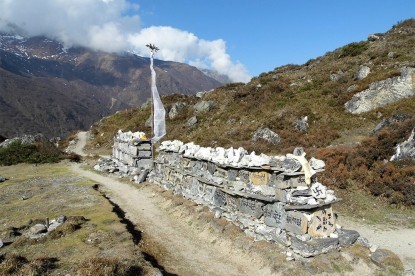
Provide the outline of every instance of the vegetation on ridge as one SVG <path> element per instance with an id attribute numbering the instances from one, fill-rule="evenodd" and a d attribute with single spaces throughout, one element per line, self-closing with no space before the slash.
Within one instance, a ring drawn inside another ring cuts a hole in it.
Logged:
<path id="1" fill-rule="evenodd" d="M 286 65 L 255 77 L 247 84 L 240 83 L 228 84 L 206 94 L 200 99 L 194 96 L 172 95 L 162 98 L 168 112 L 175 102 L 184 102 L 187 106 L 173 119 L 167 118 L 167 131 L 166 140 L 178 139 L 184 142 L 193 142 L 202 146 L 242 147 L 250 151 L 269 154 L 286 154 L 298 146 L 304 147 L 309 156 L 315 156 L 326 161 L 326 172 L 320 175 L 321 182 L 338 190 L 361 189 L 392 204 L 415 205 L 415 165 L 411 162 L 387 162 L 393 153 L 395 146 L 408 138 L 410 132 L 415 125 L 415 96 L 362 114 L 356 115 L 346 112 L 344 106 L 357 92 L 367 89 L 371 83 L 400 75 L 400 69 L 405 66 L 415 67 L 415 53 L 412 48 L 415 43 L 415 19 L 409 19 L 398 24 L 384 34 L 376 34 L 379 39 L 352 43 L 309 61 L 303 65 Z M 150 114 L 150 106 L 121 111 L 94 124 L 92 131 L 94 138 L 92 146 L 110 148 L 112 144 L 112 137 L 118 129 L 136 131 L 152 131 L 144 125 Z M 252 141 L 252 135 L 259 128 L 269 128 L 281 137 L 281 144 L 273 145 L 264 141 Z M 408 114 L 408 119 L 403 122 L 390 125 L 379 132 L 373 133 L 374 127 L 383 120 L 399 114 Z M 200 100 L 215 102 L 214 108 L 207 112 L 196 113 L 192 106 Z M 308 132 L 300 132 L 293 125 L 296 120 L 308 115 Z M 360 79 L 354 78 L 361 65 L 370 67 L 370 73 L 366 78 Z M 197 116 L 198 123 L 193 127 L 186 126 L 186 121 L 193 116 Z"/>

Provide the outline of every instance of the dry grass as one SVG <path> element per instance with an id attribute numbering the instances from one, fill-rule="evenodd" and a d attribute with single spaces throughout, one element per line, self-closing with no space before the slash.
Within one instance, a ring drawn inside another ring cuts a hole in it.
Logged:
<path id="1" fill-rule="evenodd" d="M 126 229 L 120 222 L 116 214 L 112 212 L 112 207 L 105 198 L 92 188 L 93 182 L 73 175 L 69 172 L 66 164 L 57 164 L 34 166 L 21 164 L 9 167 L 0 167 L 0 175 L 4 175 L 11 179 L 1 184 L 0 195 L 2 206 L 0 213 L 0 238 L 8 245 L 2 248 L 2 253 L 6 253 L 5 259 L 0 262 L 0 275 L 9 275 L 5 271 L 13 271 L 15 264 L 20 262 L 20 270 L 16 270 L 15 275 L 43 275 L 51 273 L 74 274 L 78 266 L 82 265 L 85 276 L 89 267 L 83 262 L 87 259 L 95 260 L 109 259 L 117 271 L 130 271 L 135 272 L 148 269 L 148 265 L 142 256 L 139 248 L 134 246 L 131 236 Z M 65 214 L 69 219 L 49 235 L 36 241 L 17 235 L 26 232 L 29 225 L 39 222 L 44 222 L 46 217 L 53 219 Z M 101 239 L 99 244 L 89 242 L 88 237 L 99 235 Z M 30 195 L 27 200 L 21 200 L 20 194 Z M 47 260 L 54 260 L 52 266 Z M 117 259 L 122 260 L 117 265 Z M 44 258 L 45 254 L 50 259 Z"/>

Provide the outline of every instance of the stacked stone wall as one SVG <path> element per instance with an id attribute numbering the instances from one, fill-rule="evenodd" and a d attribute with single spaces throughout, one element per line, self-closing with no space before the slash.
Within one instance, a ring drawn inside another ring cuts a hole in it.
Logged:
<path id="1" fill-rule="evenodd" d="M 103 171 L 120 174 L 122 176 L 136 176 L 141 175 L 144 171 L 148 171 L 152 166 L 152 146 L 151 141 L 146 138 L 144 133 L 140 132 L 126 132 L 118 131 L 114 138 L 114 142 L 112 150 L 112 157 L 109 159 L 100 159 L 98 163 L 94 168 L 99 171 Z"/>
<path id="2" fill-rule="evenodd" d="M 338 201 L 333 192 L 317 181 L 316 173 L 324 170 L 324 162 L 313 158 L 308 161 L 304 158 L 305 153 L 298 149 L 296 154 L 288 154 L 284 156 L 272 156 L 249 154 L 243 149 L 203 148 L 192 143 L 184 144 L 179 141 L 166 141 L 161 144 L 153 169 L 149 175 L 149 180 L 161 186 L 196 202 L 210 207 L 217 217 L 221 216 L 237 224 L 249 235 L 258 240 L 265 240 L 274 241 L 290 247 L 296 252 L 306 257 L 316 255 L 345 244 L 341 244 L 340 236 L 344 234 L 336 223 L 336 216 L 333 211 L 332 204 Z"/>

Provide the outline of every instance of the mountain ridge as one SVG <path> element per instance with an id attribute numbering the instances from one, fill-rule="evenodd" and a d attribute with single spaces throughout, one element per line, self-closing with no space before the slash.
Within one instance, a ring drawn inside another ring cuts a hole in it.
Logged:
<path id="1" fill-rule="evenodd" d="M 43 37 L 26 38 L 2 33 L 0 37 L 0 126 L 0 134 L 7 137 L 17 136 L 23 134 L 34 134 L 40 131 L 47 136 L 64 136 L 77 129 L 87 129 L 95 121 L 118 110 L 139 105 L 147 100 L 150 96 L 150 81 L 149 58 L 142 57 L 129 53 L 117 54 L 94 51 L 80 47 L 65 49 L 59 42 Z M 174 93 L 191 94 L 212 89 L 221 85 L 218 81 L 206 75 L 195 67 L 180 63 L 155 59 L 154 63 L 158 78 L 158 88 L 161 95 L 165 95 Z"/>

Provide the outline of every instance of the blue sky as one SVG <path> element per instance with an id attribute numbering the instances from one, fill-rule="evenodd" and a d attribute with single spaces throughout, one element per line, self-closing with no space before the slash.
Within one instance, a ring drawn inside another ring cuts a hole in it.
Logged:
<path id="1" fill-rule="evenodd" d="M 302 64 L 308 60 L 322 55 L 327 52 L 350 43 L 367 39 L 367 35 L 378 32 L 385 32 L 399 21 L 415 17 L 415 0 L 374 1 L 370 0 L 328 1 L 293 0 L 289 1 L 214 0 L 204 1 L 179 0 L 173 1 L 157 0 L 134 1 L 140 5 L 139 11 L 143 27 L 154 25 L 166 25 L 188 31 L 201 38 L 210 40 L 219 39 L 226 41 L 227 51 L 232 59 L 245 65 L 252 77 L 271 70 L 278 66 L 291 63 Z"/>
<path id="2" fill-rule="evenodd" d="M 143 56 L 149 56 L 149 50 L 144 46 L 149 43 L 155 43 L 160 49 L 155 58 L 159 59 L 182 62 L 202 68 L 212 69 L 229 76 L 231 80 L 247 82 L 251 77 L 270 71 L 279 66 L 292 63 L 299 64 L 350 43 L 365 40 L 369 34 L 386 31 L 399 21 L 415 17 L 415 0 L 376 1 L 372 0 L 351 0 L 347 1 L 309 0 L 274 1 L 266 0 L 91 0 L 0 0 L 0 31 L 13 31 L 10 26 L 17 26 L 25 36 L 44 35 L 62 42 L 66 47 L 83 46 L 98 50 L 121 53 L 127 51 Z"/>

